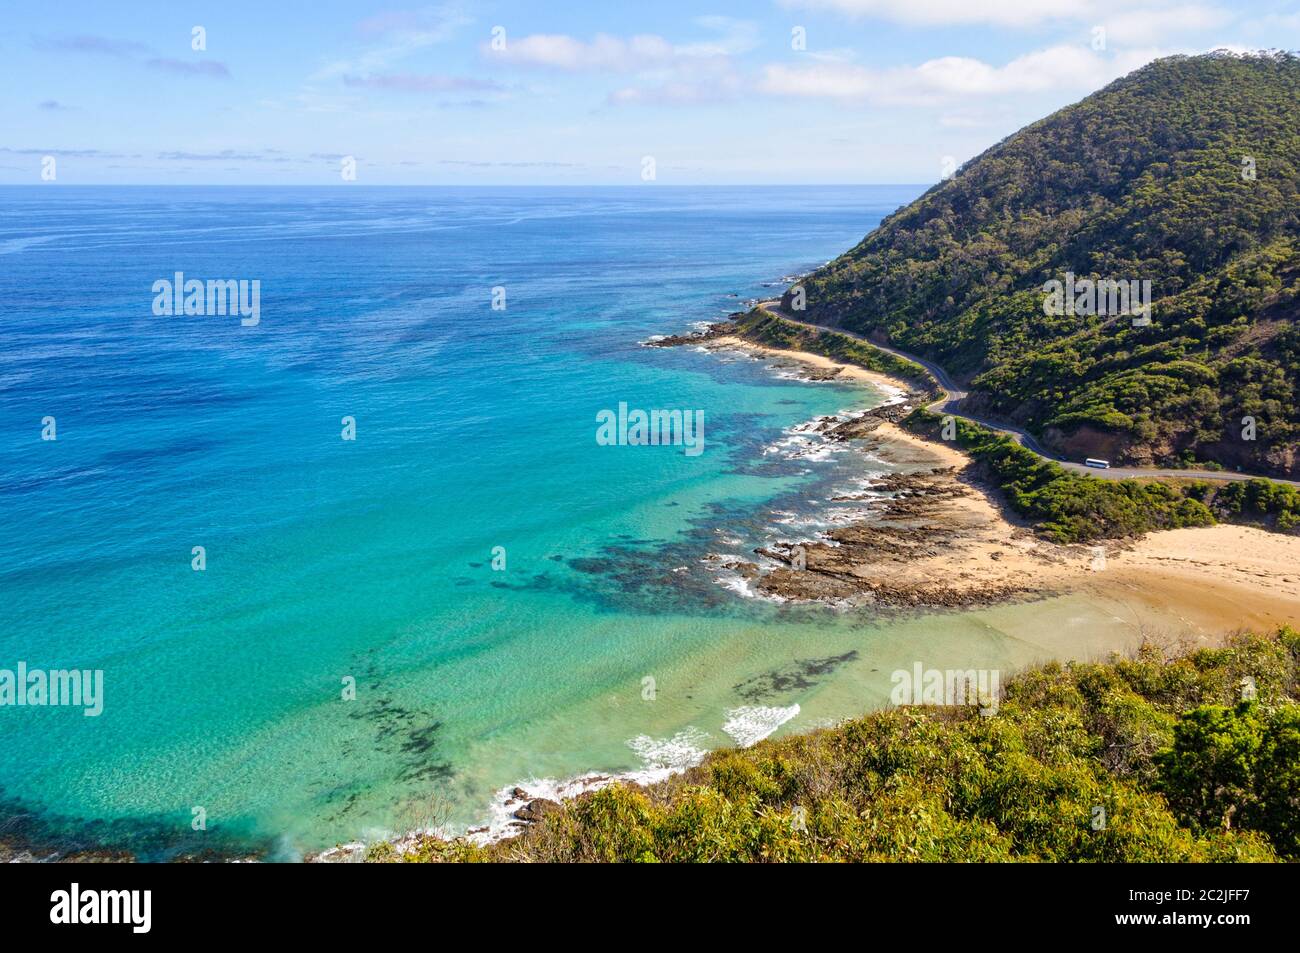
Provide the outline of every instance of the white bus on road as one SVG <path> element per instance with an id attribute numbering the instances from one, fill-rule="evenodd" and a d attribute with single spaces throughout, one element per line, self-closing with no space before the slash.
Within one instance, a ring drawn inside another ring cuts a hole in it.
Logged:
<path id="1" fill-rule="evenodd" d="M 1085 466 L 1103 469 L 1111 468 L 1107 460 L 1095 458 L 1087 458 L 1085 461 Z"/>

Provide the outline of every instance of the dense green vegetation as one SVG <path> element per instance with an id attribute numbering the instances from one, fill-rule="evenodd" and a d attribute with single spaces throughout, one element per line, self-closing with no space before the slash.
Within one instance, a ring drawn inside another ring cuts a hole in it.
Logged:
<path id="1" fill-rule="evenodd" d="M 1261 478 L 1238 482 L 1197 481 L 1189 470 L 1189 481 L 1102 480 L 1068 470 L 1029 451 L 1006 435 L 955 417 L 955 443 L 975 459 L 985 477 L 996 486 L 1014 510 L 1055 542 L 1078 543 L 1137 536 L 1154 530 L 1213 525 L 1217 522 L 1245 523 L 1283 532 L 1300 531 L 1300 490 Z M 923 367 L 882 351 L 845 334 L 818 330 L 780 318 L 762 309 L 754 309 L 727 326 L 727 332 L 772 347 L 807 351 L 910 380 L 932 392 L 935 384 Z M 930 439 L 940 440 L 942 416 L 921 407 L 903 421 L 904 426 Z"/>
<path id="2" fill-rule="evenodd" d="M 1300 857 L 1300 633 L 1285 628 L 1273 637 L 1239 635 L 1224 647 L 1171 656 L 1148 643 L 1134 657 L 1101 664 L 1047 664 L 1009 679 L 1001 703 L 991 716 L 964 707 L 894 708 L 818 732 L 712 753 L 698 769 L 647 788 L 615 786 L 570 801 L 516 839 L 485 848 L 423 836 L 405 856 L 386 843 L 371 850 L 368 860 L 459 861 L 1267 861 Z M 1252 683 L 1257 698 L 1242 702 L 1244 679 Z"/>
<path id="3" fill-rule="evenodd" d="M 837 360 L 915 383 L 923 388 L 930 388 L 934 384 L 928 373 L 920 365 L 877 349 L 850 336 L 832 331 L 822 331 L 785 320 L 758 307 L 726 326 L 726 332 L 756 343 L 786 350 L 800 350 L 824 355 Z"/>
<path id="4" fill-rule="evenodd" d="M 1200 480 L 1186 488 L 1187 496 L 1205 503 L 1222 521 L 1251 523 L 1282 531 L 1294 532 L 1300 527 L 1300 493 L 1295 487 L 1262 479 L 1254 479 L 1243 482 L 1212 484 Z"/>
<path id="5" fill-rule="evenodd" d="M 1242 702 L 1233 707 L 1210 705 L 1199 707 L 1175 724 L 1172 747 L 1156 755 L 1157 785 L 1180 820 L 1198 830 L 1238 828 L 1265 831 L 1279 854 L 1293 859 L 1300 856 L 1300 706 L 1264 707 L 1254 702 Z"/>
<path id="6" fill-rule="evenodd" d="M 1018 514 L 1032 521 L 1040 532 L 1058 542 L 1071 543 L 1135 536 L 1154 530 L 1215 524 L 1215 516 L 1202 501 L 1188 497 L 1184 490 L 1171 484 L 1142 480 L 1103 480 L 1070 471 L 1027 450 L 1005 435 L 961 419 L 954 419 L 955 444 L 965 450 Z M 942 417 L 926 410 L 917 410 L 903 422 L 909 429 L 934 439 L 939 439 Z"/>
<path id="7" fill-rule="evenodd" d="M 1006 139 L 893 215 L 856 247 L 802 281 L 809 320 L 871 335 L 932 358 L 972 384 L 971 407 L 1020 421 L 1057 448 L 1135 463 L 1217 461 L 1257 472 L 1300 473 L 1300 331 L 1293 323 L 1300 303 L 1300 58 L 1285 54 L 1243 56 L 1222 53 L 1159 60 Z M 1079 278 L 1151 281 L 1152 323 L 1136 328 L 1129 317 L 1044 313 L 1044 285 L 1070 272 Z M 1244 439 L 1246 416 L 1255 420 L 1255 440 Z"/>
<path id="8" fill-rule="evenodd" d="M 994 485 L 1017 513 L 1031 521 L 1041 533 L 1059 543 L 1078 543 L 1135 536 L 1155 530 L 1212 525 L 1218 521 L 1249 524 L 1291 533 L 1300 528 L 1300 493 L 1292 486 L 1261 479 L 1237 482 L 1126 480 L 1103 480 L 1068 470 L 1025 449 L 1008 436 L 962 419 L 954 419 L 954 444 L 971 455 L 983 476 Z M 941 439 L 942 416 L 920 408 L 903 421 L 904 427 L 931 439 Z"/>

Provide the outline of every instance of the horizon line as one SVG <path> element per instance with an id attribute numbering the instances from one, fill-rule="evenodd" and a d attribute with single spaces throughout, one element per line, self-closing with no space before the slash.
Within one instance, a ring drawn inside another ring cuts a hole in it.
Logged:
<path id="1" fill-rule="evenodd" d="M 646 189 L 667 188 L 829 188 L 891 186 L 930 186 L 937 182 L 875 182 L 805 183 L 762 182 L 750 183 L 491 183 L 232 183 L 226 182 L 204 183 L 96 183 L 0 182 L 0 187 L 43 189 L 56 190 L 62 188 L 336 188 L 348 190 L 362 188 L 610 188 Z"/>

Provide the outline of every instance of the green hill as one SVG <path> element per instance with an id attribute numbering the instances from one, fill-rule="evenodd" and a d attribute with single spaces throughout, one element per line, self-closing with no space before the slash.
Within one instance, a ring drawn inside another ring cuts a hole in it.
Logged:
<path id="1" fill-rule="evenodd" d="M 1056 449 L 1073 455 L 1103 455 L 1124 463 L 1173 465 L 1201 460 L 1272 474 L 1300 475 L 1300 333 L 1295 322 L 1300 294 L 1300 57 L 1281 53 L 1244 56 L 1217 54 L 1160 60 L 1003 140 L 885 221 L 856 247 L 803 280 L 807 320 L 859 332 L 936 360 L 971 386 L 967 409 L 1019 421 Z M 1150 281 L 1150 324 L 1136 327 L 1131 315 L 1044 312 L 1046 282 L 1067 280 L 1067 273 L 1079 280 Z M 1243 439 L 1244 417 L 1255 419 L 1255 440 Z"/>

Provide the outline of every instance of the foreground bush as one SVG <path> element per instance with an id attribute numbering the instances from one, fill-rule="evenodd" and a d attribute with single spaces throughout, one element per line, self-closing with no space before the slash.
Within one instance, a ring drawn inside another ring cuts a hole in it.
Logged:
<path id="1" fill-rule="evenodd" d="M 1300 858 L 1300 705 L 1300 633 L 1285 628 L 1273 636 L 1239 635 L 1220 648 L 1169 656 L 1153 645 L 1107 663 L 1047 664 L 1011 678 L 997 713 L 989 718 L 967 708 L 902 708 L 887 710 L 816 732 L 713 753 L 696 769 L 648 788 L 617 785 L 575 799 L 512 840 L 482 848 L 427 837 L 408 857 L 385 845 L 371 852 L 371 860 L 616 862 L 757 861 L 1077 861 L 1134 862 L 1266 861 Z M 1255 700 L 1241 703 L 1243 678 L 1255 689 Z"/>

